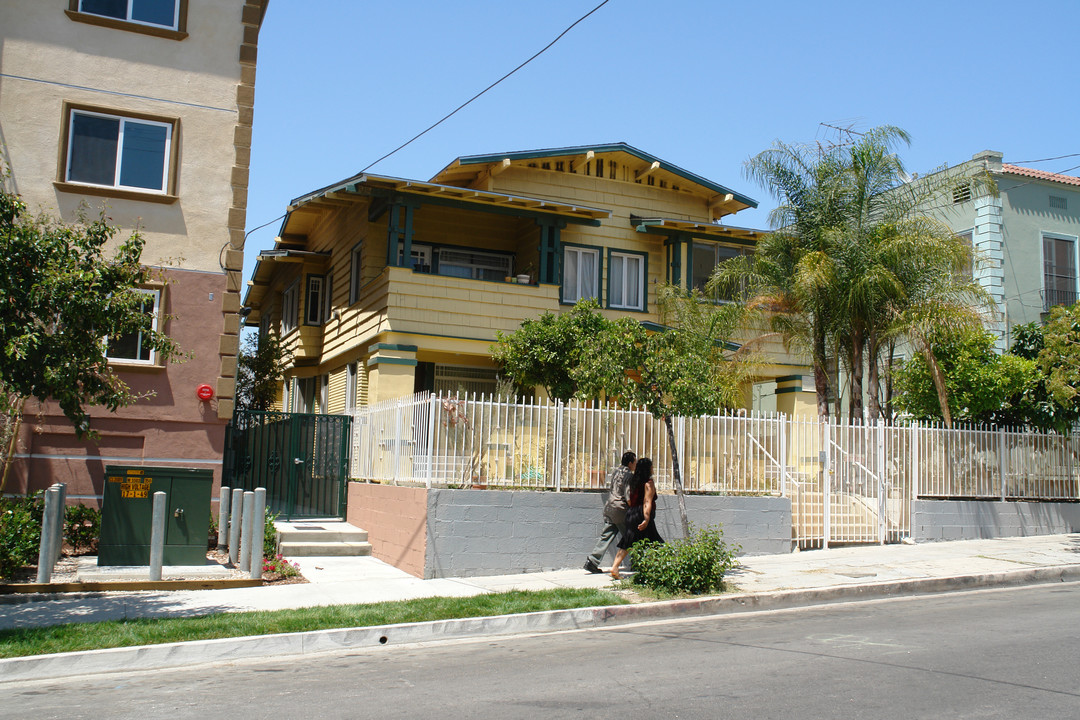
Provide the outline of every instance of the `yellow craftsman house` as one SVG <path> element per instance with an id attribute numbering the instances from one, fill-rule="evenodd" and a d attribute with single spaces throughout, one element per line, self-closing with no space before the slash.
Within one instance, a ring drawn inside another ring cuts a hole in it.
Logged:
<path id="1" fill-rule="evenodd" d="M 566 309 L 582 298 L 595 297 L 609 316 L 631 315 L 646 323 L 656 323 L 655 285 L 665 282 L 701 288 L 716 264 L 751 250 L 761 232 L 721 224 L 725 217 L 757 205 L 753 199 L 622 143 L 461 157 L 426 182 L 364 173 L 293 200 L 273 249 L 261 253 L 247 292 L 248 324 L 279 331 L 292 352 L 293 366 L 285 384 L 281 405 L 288 411 L 340 413 L 362 405 L 426 390 L 491 392 L 497 371 L 489 352 L 497 331 L 512 332 L 526 319 Z M 761 380 L 775 393 L 775 408 L 792 413 L 812 398 L 812 382 L 802 387 L 805 362 L 788 356 L 778 342 L 770 344 Z"/>

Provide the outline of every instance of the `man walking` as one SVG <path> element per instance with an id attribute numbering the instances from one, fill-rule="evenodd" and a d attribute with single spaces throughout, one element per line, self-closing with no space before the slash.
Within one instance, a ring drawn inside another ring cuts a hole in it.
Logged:
<path id="1" fill-rule="evenodd" d="M 608 496 L 603 513 L 605 524 L 597 542 L 587 559 L 583 568 L 591 573 L 603 573 L 599 566 L 610 545 L 621 534 L 625 532 L 625 519 L 627 508 L 626 490 L 635 468 L 637 458 L 634 452 L 626 451 L 622 457 L 620 466 L 612 469 L 607 479 Z"/>

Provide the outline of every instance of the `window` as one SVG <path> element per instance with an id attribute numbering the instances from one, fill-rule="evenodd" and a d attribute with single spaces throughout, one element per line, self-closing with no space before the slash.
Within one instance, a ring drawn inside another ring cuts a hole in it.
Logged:
<path id="1" fill-rule="evenodd" d="M 324 414 L 328 414 L 329 388 L 329 376 L 325 374 L 319 376 L 317 380 L 319 392 L 318 399 L 318 405 L 317 412 Z"/>
<path id="2" fill-rule="evenodd" d="M 174 131 L 174 123 L 142 118 L 128 117 L 72 108 L 67 117 L 65 165 L 62 180 L 66 182 L 147 193 L 166 194 L 170 192 Z"/>
<path id="3" fill-rule="evenodd" d="M 180 0 L 79 0 L 77 11 L 84 13 L 124 21 L 173 29 L 179 29 Z"/>
<path id="4" fill-rule="evenodd" d="M 357 406 L 356 398 L 357 378 L 357 363 L 353 362 L 346 366 L 346 399 L 345 397 L 346 412 L 352 412 Z"/>
<path id="5" fill-rule="evenodd" d="M 284 291 L 282 295 L 281 331 L 283 336 L 288 333 L 296 329 L 298 322 L 298 280 Z"/>
<path id="6" fill-rule="evenodd" d="M 1043 235 L 1044 286 L 1044 310 L 1057 305 L 1071 305 L 1077 302 L 1077 271 L 1075 249 L 1075 238 L 1069 238 Z"/>
<path id="7" fill-rule="evenodd" d="M 307 280 L 307 286 L 305 298 L 305 325 L 320 325 L 325 321 L 329 305 L 327 279 L 324 275 L 308 275 Z"/>
<path id="8" fill-rule="evenodd" d="M 600 249 L 575 246 L 564 244 L 562 302 L 572 304 L 583 298 L 599 298 Z"/>
<path id="9" fill-rule="evenodd" d="M 484 252 L 455 250 L 443 248 L 438 251 L 438 274 L 446 276 L 497 281 L 501 281 L 507 276 L 511 275 L 512 261 L 512 256 Z"/>
<path id="10" fill-rule="evenodd" d="M 319 378 L 313 377 L 298 378 L 294 381 L 296 382 L 294 397 L 294 412 L 303 413 L 310 413 L 315 412 L 315 400 L 316 384 Z"/>
<path id="11" fill-rule="evenodd" d="M 409 265 L 415 272 L 431 273 L 431 267 L 432 247 L 425 245 L 412 244 L 410 252 L 411 261 Z M 398 250 L 398 263 L 400 267 L 405 267 L 403 260 L 403 245 L 399 245 Z"/>
<path id="12" fill-rule="evenodd" d="M 645 255 L 611 251 L 609 255 L 608 276 L 608 306 L 612 308 L 636 310 L 645 310 L 645 281 L 647 260 Z"/>
<path id="13" fill-rule="evenodd" d="M 715 244 L 694 242 L 692 248 L 692 287 L 703 291 L 714 270 L 717 266 L 734 258 L 752 253 L 751 249 Z M 730 300 L 732 297 L 721 297 L 722 300 Z"/>
<path id="14" fill-rule="evenodd" d="M 117 361 L 153 365 L 156 361 L 156 353 L 148 343 L 148 339 L 142 330 L 108 339 L 106 343 L 106 355 L 108 359 Z M 142 311 L 151 317 L 150 330 L 157 330 L 159 313 L 160 291 L 147 289 L 143 289 L 136 291 L 143 295 L 142 304 Z"/>
<path id="15" fill-rule="evenodd" d="M 362 243 L 358 243 L 351 251 L 350 256 L 351 261 L 350 270 L 350 281 L 349 302 L 350 306 L 359 300 L 359 294 L 362 278 Z"/>

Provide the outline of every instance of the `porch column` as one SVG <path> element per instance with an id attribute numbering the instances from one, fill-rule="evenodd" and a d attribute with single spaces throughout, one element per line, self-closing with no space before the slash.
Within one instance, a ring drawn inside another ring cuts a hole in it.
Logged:
<path id="1" fill-rule="evenodd" d="M 387 266 L 411 267 L 411 248 L 413 236 L 413 230 L 414 210 L 417 205 L 416 201 L 397 201 L 390 205 L 388 211 L 387 246 Z M 399 241 L 403 246 L 400 266 L 398 262 Z"/>
<path id="2" fill-rule="evenodd" d="M 804 378 L 801 374 L 777 378 L 776 399 L 777 412 L 781 412 L 790 417 L 816 417 L 816 392 L 811 378 Z"/>
<path id="3" fill-rule="evenodd" d="M 416 370 L 418 363 L 416 359 L 417 346 L 385 343 L 377 343 L 369 347 L 370 355 L 366 362 L 368 370 L 368 392 L 369 404 L 400 397 L 411 396 L 414 392 Z"/>
<path id="4" fill-rule="evenodd" d="M 536 222 L 540 229 L 538 275 L 538 283 L 559 284 L 561 276 L 561 229 L 566 228 L 566 221 L 558 219 L 537 218 Z"/>

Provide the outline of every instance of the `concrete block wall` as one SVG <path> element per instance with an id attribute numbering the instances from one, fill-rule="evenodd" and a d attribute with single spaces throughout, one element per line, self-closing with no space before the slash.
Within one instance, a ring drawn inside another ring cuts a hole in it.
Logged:
<path id="1" fill-rule="evenodd" d="M 428 496 L 428 529 L 425 577 L 462 577 L 539 571 L 579 567 L 601 531 L 604 493 L 571 493 L 432 489 Z M 687 496 L 687 511 L 690 522 L 697 525 L 723 524 L 726 541 L 742 545 L 746 555 L 791 551 L 791 504 L 786 498 L 758 497 Z M 677 499 L 666 494 L 659 499 L 657 516 L 660 534 L 670 540 L 681 536 Z M 615 550 L 613 545 L 605 562 L 610 563 Z"/>
<path id="2" fill-rule="evenodd" d="M 917 500 L 912 502 L 911 537 L 916 541 L 942 541 L 1060 534 L 1080 531 L 1080 503 L 924 500 Z"/>

